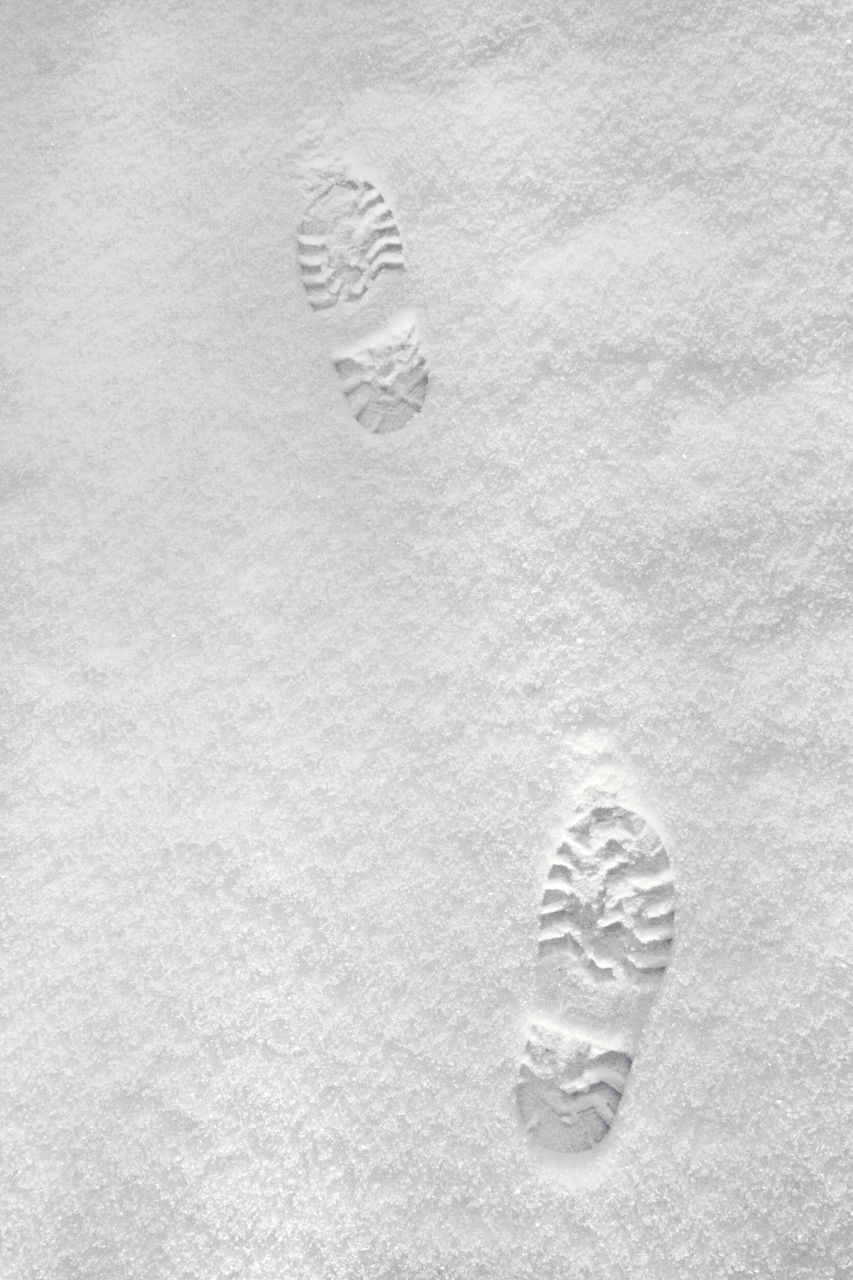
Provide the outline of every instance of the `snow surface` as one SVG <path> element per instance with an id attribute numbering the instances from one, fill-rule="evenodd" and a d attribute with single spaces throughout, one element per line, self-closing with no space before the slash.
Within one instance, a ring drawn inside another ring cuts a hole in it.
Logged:
<path id="1" fill-rule="evenodd" d="M 8 0 L 0 9 L 2 488 L 4 721 L 0 1117 L 0 1275 L 17 1280 L 835 1280 L 852 1275 L 851 598 L 853 591 L 851 8 L 831 0 L 493 0 L 400 5 L 366 0 Z M 514 1115 L 513 1087 L 532 995 L 542 871 L 587 779 L 606 773 L 653 818 L 671 856 L 678 896 L 677 951 L 647 1022 L 615 1129 L 590 1164 L 552 1176 L 532 1163 Z M 377 281 L 358 313 L 313 314 L 299 280 L 294 237 L 316 164 L 339 158 L 385 193 L 405 238 L 406 278 Z M 350 416 L 330 357 L 403 307 L 415 311 L 432 378 L 422 414 L 403 432 L 372 438 Z"/>

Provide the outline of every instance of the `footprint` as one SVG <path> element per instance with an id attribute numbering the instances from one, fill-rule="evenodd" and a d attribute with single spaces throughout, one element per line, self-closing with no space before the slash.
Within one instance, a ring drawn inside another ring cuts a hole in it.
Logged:
<path id="1" fill-rule="evenodd" d="M 373 184 L 340 174 L 325 176 L 299 224 L 297 238 L 298 266 L 310 305 L 315 311 L 329 313 L 340 303 L 363 303 L 374 281 L 385 271 L 406 276 L 402 241 L 395 217 L 379 190 Z M 373 434 L 389 434 L 405 426 L 423 407 L 430 376 L 419 343 L 416 319 L 409 313 L 340 348 L 332 360 L 354 418 Z"/>
<path id="2" fill-rule="evenodd" d="M 520 1118 L 531 1143 L 558 1153 L 579 1153 L 593 1148 L 605 1137 L 613 1124 L 645 1018 L 669 962 L 674 936 L 674 896 L 669 858 L 660 838 L 645 819 L 619 805 L 601 804 L 584 811 L 555 852 L 546 878 L 540 911 L 536 993 L 543 1012 L 531 1017 L 515 1093 Z"/>
<path id="3" fill-rule="evenodd" d="M 371 184 L 338 176 L 330 180 L 310 204 L 303 217 L 298 230 L 298 256 L 302 279 L 313 309 L 333 308 L 339 300 L 354 302 L 362 298 L 375 278 L 384 270 L 404 271 L 402 242 L 394 217 L 379 191 Z"/>
<path id="4" fill-rule="evenodd" d="M 418 344 L 416 325 L 412 318 L 405 318 L 396 325 L 375 333 L 361 345 L 335 359 L 334 363 L 343 384 L 343 390 L 355 418 L 368 430 L 380 434 L 398 430 L 422 409 L 428 384 L 428 372 Z"/>

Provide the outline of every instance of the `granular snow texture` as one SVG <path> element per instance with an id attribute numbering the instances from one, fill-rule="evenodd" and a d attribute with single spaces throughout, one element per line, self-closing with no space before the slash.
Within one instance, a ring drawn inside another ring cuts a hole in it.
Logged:
<path id="1" fill-rule="evenodd" d="M 852 12 L 830 0 L 495 0 L 401 5 L 370 0 L 36 0 L 0 7 L 0 322 L 4 713 L 0 1117 L 0 1276 L 13 1280 L 834 1280 L 851 1276 L 853 677 Z M 534 1161 L 515 1116 L 514 1085 L 533 1000 L 542 873 L 591 776 L 616 778 L 619 803 L 639 804 L 667 845 L 677 894 L 677 948 L 647 1021 L 614 1129 L 589 1161 L 550 1171 Z M 403 239 L 405 270 L 379 274 L 363 298 L 315 313 L 301 281 L 295 233 L 330 164 L 381 190 Z M 420 413 L 391 434 L 372 435 L 351 415 L 333 360 L 406 312 L 415 316 L 430 383 Z"/>

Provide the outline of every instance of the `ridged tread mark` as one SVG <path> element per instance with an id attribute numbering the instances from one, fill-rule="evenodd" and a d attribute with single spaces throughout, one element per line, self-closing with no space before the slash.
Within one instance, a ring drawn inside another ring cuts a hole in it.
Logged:
<path id="1" fill-rule="evenodd" d="M 659 837 L 645 820 L 618 805 L 594 808 L 574 824 L 556 852 L 548 874 L 540 912 L 539 958 L 571 956 L 595 982 L 628 981 L 646 987 L 658 985 L 673 945 L 674 899 L 668 856 Z"/>
<path id="2" fill-rule="evenodd" d="M 354 302 L 363 297 L 372 282 L 382 271 L 404 271 L 403 246 L 396 220 L 381 194 L 371 183 L 338 176 L 329 181 L 308 207 L 298 227 L 297 238 L 299 269 L 311 306 L 316 310 L 331 308 L 340 300 Z"/>
<path id="3" fill-rule="evenodd" d="M 335 367 L 343 383 L 343 390 L 355 418 L 369 431 L 379 434 L 400 430 L 423 407 L 429 380 L 426 362 L 420 350 L 416 326 L 411 321 L 402 327 L 388 328 L 371 335 L 363 346 L 335 359 Z"/>

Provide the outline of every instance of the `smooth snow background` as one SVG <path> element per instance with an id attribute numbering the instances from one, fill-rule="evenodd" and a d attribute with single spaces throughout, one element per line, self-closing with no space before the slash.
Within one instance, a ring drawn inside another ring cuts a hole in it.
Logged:
<path id="1" fill-rule="evenodd" d="M 0 1258 L 9 1280 L 514 1280 L 837 1279 L 851 1274 L 851 634 L 853 474 L 851 423 L 851 12 L 831 3 L 449 3 L 98 2 L 40 2 L 0 9 L 2 212 L 4 802 Z M 612 1139 L 584 1174 L 558 1181 L 533 1167 L 515 1126 L 511 1088 L 533 988 L 536 912 L 543 864 L 590 771 L 613 770 L 666 836 L 679 888 L 678 951 L 651 1017 Z M 339 156 L 382 186 L 403 229 L 409 276 L 334 319 L 311 314 L 297 277 L 293 239 L 314 161 Z M 415 308 L 434 379 L 417 428 L 377 443 L 350 419 L 328 359 L 333 343 L 381 323 L 400 305 Z"/>

